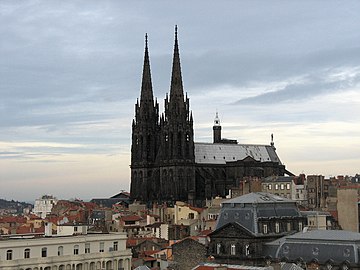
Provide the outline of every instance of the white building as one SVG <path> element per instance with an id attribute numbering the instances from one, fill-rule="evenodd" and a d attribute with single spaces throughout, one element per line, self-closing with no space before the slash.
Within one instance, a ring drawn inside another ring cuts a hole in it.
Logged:
<path id="1" fill-rule="evenodd" d="M 106 234 L 100 233 L 98 234 L 89 234 L 65 236 L 45 236 L 37 237 L 33 235 L 25 236 L 9 236 L 0 238 L 0 270 L 89 270 L 106 269 L 127 270 L 131 270 L 131 250 L 126 248 L 126 233 L 112 233 Z"/>
<path id="2" fill-rule="evenodd" d="M 44 195 L 40 198 L 35 200 L 35 202 L 33 212 L 36 215 L 42 218 L 42 219 L 46 218 L 46 215 L 50 213 L 53 207 L 57 202 L 58 200 L 54 197 L 51 195 Z"/>

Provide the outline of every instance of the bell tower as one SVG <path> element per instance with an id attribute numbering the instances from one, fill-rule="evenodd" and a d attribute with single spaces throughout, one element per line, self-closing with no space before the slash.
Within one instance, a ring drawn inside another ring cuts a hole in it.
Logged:
<path id="1" fill-rule="evenodd" d="M 221 129 L 220 120 L 218 116 L 218 112 L 216 112 L 216 115 L 214 120 L 213 131 L 213 143 L 220 143 L 221 141 Z"/>

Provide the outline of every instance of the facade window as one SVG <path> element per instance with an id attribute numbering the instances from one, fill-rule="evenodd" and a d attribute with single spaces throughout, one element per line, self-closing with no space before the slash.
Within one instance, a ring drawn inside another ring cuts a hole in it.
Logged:
<path id="1" fill-rule="evenodd" d="M 104 242 L 100 242 L 99 245 L 99 252 L 104 252 Z"/>
<path id="2" fill-rule="evenodd" d="M 281 190 L 284 190 L 284 184 L 281 184 L 280 187 Z"/>
<path id="3" fill-rule="evenodd" d="M 343 252 L 344 257 L 349 257 L 351 254 L 351 252 L 349 248 L 345 248 Z"/>
<path id="4" fill-rule="evenodd" d="M 251 245 L 247 244 L 245 246 L 245 254 L 247 257 L 250 253 L 250 246 Z"/>
<path id="5" fill-rule="evenodd" d="M 74 255 L 78 255 L 79 253 L 79 245 L 75 245 L 74 248 Z"/>
<path id="6" fill-rule="evenodd" d="M 280 232 L 280 226 L 279 222 L 276 222 L 275 225 L 275 232 L 278 233 Z"/>
<path id="7" fill-rule="evenodd" d="M 263 233 L 266 234 L 268 233 L 268 228 L 267 224 L 263 224 Z"/>
<path id="8" fill-rule="evenodd" d="M 59 246 L 58 249 L 58 256 L 63 256 L 63 246 Z"/>
<path id="9" fill-rule="evenodd" d="M 289 190 L 290 190 L 290 183 L 287 183 L 286 185 L 286 189 Z"/>
<path id="10" fill-rule="evenodd" d="M 313 256 L 314 255 L 318 255 L 319 253 L 319 248 L 318 247 L 314 247 L 312 251 Z"/>
<path id="11" fill-rule="evenodd" d="M 113 250 L 116 251 L 118 250 L 118 242 L 117 241 L 113 243 Z M 153 246 L 153 248 L 154 248 L 154 247 Z"/>
<path id="12" fill-rule="evenodd" d="M 90 253 L 90 243 L 85 243 L 85 253 Z"/>
<path id="13" fill-rule="evenodd" d="M 277 184 L 275 184 L 275 190 L 278 190 L 279 189 L 279 185 Z"/>
<path id="14" fill-rule="evenodd" d="M 303 230 L 303 226 L 302 222 L 299 222 L 298 226 L 299 224 L 298 228 L 299 226 L 299 231 L 302 231 Z"/>
<path id="15" fill-rule="evenodd" d="M 44 246 L 41 250 L 41 256 L 43 257 L 47 257 L 47 248 L 45 247 Z"/>
<path id="16" fill-rule="evenodd" d="M 30 249 L 28 248 L 24 250 L 24 257 L 25 259 L 30 258 Z"/>
<path id="17" fill-rule="evenodd" d="M 74 228 L 74 232 L 77 232 L 78 231 L 78 227 L 76 225 Z"/>
<path id="18" fill-rule="evenodd" d="M 272 190 L 272 184 L 269 184 L 268 186 L 268 190 Z"/>
<path id="19" fill-rule="evenodd" d="M 8 260 L 12 260 L 12 256 L 13 252 L 12 250 L 7 250 L 6 255 L 6 259 Z"/>
<path id="20" fill-rule="evenodd" d="M 235 244 L 231 244 L 231 248 L 230 253 L 232 255 L 236 255 L 236 245 Z"/>
<path id="21" fill-rule="evenodd" d="M 189 219 L 194 219 L 194 213 L 189 213 L 189 217 L 188 215 Z"/>
<path id="22" fill-rule="evenodd" d="M 216 253 L 219 254 L 220 254 L 221 250 L 221 243 L 217 243 L 216 248 Z"/>

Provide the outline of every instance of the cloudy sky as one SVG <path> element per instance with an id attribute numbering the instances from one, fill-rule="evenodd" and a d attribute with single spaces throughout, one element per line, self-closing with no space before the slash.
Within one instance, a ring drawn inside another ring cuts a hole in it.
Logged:
<path id="1" fill-rule="evenodd" d="M 360 1 L 283 1 L 148 1 L 33 1 L 1 0 L 0 8 L 0 198 L 32 201 L 43 194 L 51 194 L 59 198 L 80 198 L 109 197 L 122 189 L 129 190 L 129 178 L 131 122 L 134 115 L 134 104 L 140 92 L 145 32 L 149 34 L 149 48 L 154 92 L 161 105 L 169 88 L 175 23 L 179 26 L 179 42 L 184 84 L 194 116 L 196 141 L 208 142 L 212 141 L 212 128 L 215 111 L 220 113 L 224 137 L 237 139 L 241 143 L 269 144 L 272 132 L 279 156 L 288 169 L 296 174 L 353 175 L 360 171 Z"/>

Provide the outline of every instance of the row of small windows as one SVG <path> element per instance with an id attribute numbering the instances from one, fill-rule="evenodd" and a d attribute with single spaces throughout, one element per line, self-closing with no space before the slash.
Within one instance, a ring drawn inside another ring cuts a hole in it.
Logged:
<path id="1" fill-rule="evenodd" d="M 231 244 L 230 249 L 230 255 L 237 255 L 237 248 L 236 244 Z M 251 251 L 250 249 L 250 245 L 249 244 L 245 244 L 243 248 L 244 250 L 244 255 L 246 256 L 250 255 Z M 221 243 L 217 243 L 216 248 L 216 252 L 217 254 L 221 254 L 223 250 L 223 248 Z M 238 251 L 239 253 L 239 250 Z"/>
<path id="2" fill-rule="evenodd" d="M 262 224 L 262 233 L 264 234 L 268 234 L 269 232 L 269 225 L 267 224 Z M 281 223 L 277 222 L 275 224 L 275 233 L 280 233 L 280 224 Z M 286 224 L 286 229 L 287 231 L 291 231 L 292 229 L 291 223 L 289 222 L 287 223 Z M 302 231 L 303 227 L 303 226 L 302 222 L 299 222 L 298 225 L 298 231 Z"/>
<path id="3" fill-rule="evenodd" d="M 204 154 L 203 158 L 206 159 L 206 156 Z M 213 156 L 213 159 L 216 159 L 216 156 Z M 226 158 L 224 155 L 223 159 L 225 160 Z M 235 157 L 233 157 L 233 160 L 235 160 Z"/>
<path id="4" fill-rule="evenodd" d="M 25 259 L 29 259 L 31 256 L 31 251 L 29 248 L 25 248 L 27 249 L 24 249 L 24 257 Z M 13 250 L 7 250 L 6 255 L 6 260 L 12 260 L 13 258 Z M 44 246 L 41 250 L 41 257 L 47 257 L 47 248 L 45 247 Z M 64 251 L 64 247 L 59 245 L 57 255 L 60 256 L 62 256 Z M 74 245 L 73 253 L 74 255 L 78 255 L 79 253 L 79 245 Z M 113 242 L 113 247 L 109 250 L 112 251 L 117 251 L 118 249 L 118 242 Z M 90 253 L 90 243 L 85 243 L 85 253 Z M 104 252 L 104 242 L 100 242 L 99 245 L 99 252 Z"/>
<path id="5" fill-rule="evenodd" d="M 287 184 L 281 183 L 280 185 L 278 184 L 268 184 L 267 187 L 268 190 L 272 190 L 273 189 L 273 185 L 274 185 L 274 189 L 277 190 L 283 190 L 287 189 L 285 190 L 290 190 L 291 186 L 290 183 L 285 183 Z"/>

